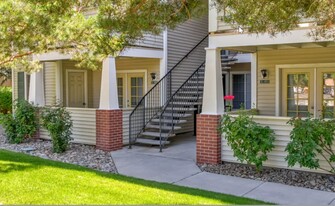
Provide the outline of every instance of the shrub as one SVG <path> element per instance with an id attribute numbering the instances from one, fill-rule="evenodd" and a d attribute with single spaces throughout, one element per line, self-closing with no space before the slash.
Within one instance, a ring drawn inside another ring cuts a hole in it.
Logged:
<path id="1" fill-rule="evenodd" d="M 328 172 L 335 173 L 335 153 L 334 146 L 335 124 L 335 119 L 327 120 L 319 118 L 314 118 L 308 117 L 303 119 L 299 118 L 293 118 L 287 123 L 294 127 L 290 134 L 290 141 L 285 150 L 288 152 L 286 159 L 288 161 L 288 165 L 292 167 L 297 163 L 302 167 L 306 167 L 312 169 L 320 169 Z M 330 167 L 328 168 L 323 166 L 319 163 L 321 159 L 325 160 Z"/>
<path id="2" fill-rule="evenodd" d="M 240 111 L 238 116 L 235 119 L 228 115 L 223 115 L 221 122 L 220 130 L 227 140 L 228 144 L 232 149 L 235 157 L 241 162 L 245 161 L 249 164 L 254 164 L 259 171 L 262 168 L 263 164 L 268 158 L 267 153 L 271 151 L 274 147 L 273 143 L 275 138 L 274 133 L 268 126 L 264 127 L 253 121 L 252 117 L 248 113 L 244 111 Z"/>
<path id="3" fill-rule="evenodd" d="M 10 143 L 20 143 L 24 141 L 24 139 L 30 138 L 31 137 L 36 133 L 38 126 L 35 107 L 26 101 L 24 100 L 20 100 L 22 101 L 16 101 L 15 106 L 15 110 L 14 115 L 10 114 L 8 114 L 2 115 L 1 122 L 4 128 L 5 132 L 7 138 Z"/>
<path id="4" fill-rule="evenodd" d="M 64 107 L 58 107 L 54 108 L 44 108 L 44 110 L 41 115 L 43 127 L 47 129 L 51 137 L 53 146 L 53 152 L 58 153 L 64 152 L 67 148 L 71 139 L 72 130 L 72 126 L 73 124 L 70 115 L 68 111 L 66 111 Z"/>
<path id="5" fill-rule="evenodd" d="M 12 89 L 9 87 L 0 87 L 0 113 L 5 114 L 11 113 L 12 109 Z"/>

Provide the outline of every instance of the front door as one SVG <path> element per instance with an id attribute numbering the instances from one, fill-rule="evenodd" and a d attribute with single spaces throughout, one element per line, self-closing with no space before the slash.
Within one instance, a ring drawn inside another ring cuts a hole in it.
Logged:
<path id="1" fill-rule="evenodd" d="M 87 107 L 86 92 L 86 88 L 85 90 L 86 84 L 86 71 L 67 71 L 67 83 L 68 87 L 67 98 L 67 106 L 70 107 L 79 107 L 83 108 Z"/>
<path id="2" fill-rule="evenodd" d="M 282 116 L 297 117 L 295 116 L 305 117 L 309 115 L 314 113 L 314 74 L 314 70 L 309 68 L 305 69 L 283 69 L 282 99 Z"/>

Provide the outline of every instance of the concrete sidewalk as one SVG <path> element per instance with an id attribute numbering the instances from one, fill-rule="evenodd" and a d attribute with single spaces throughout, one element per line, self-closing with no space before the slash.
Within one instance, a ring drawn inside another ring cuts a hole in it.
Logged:
<path id="1" fill-rule="evenodd" d="M 248 179 L 202 172 L 195 163 L 195 139 L 191 136 L 186 136 L 176 139 L 173 144 L 168 146 L 161 154 L 157 147 L 135 146 L 131 149 L 126 148 L 125 149 L 111 153 L 119 173 L 125 175 L 160 182 L 165 182 L 188 187 L 197 188 L 227 194 L 250 198 L 283 205 L 335 205 L 335 193 L 290 186 L 281 184 L 252 180 Z"/>

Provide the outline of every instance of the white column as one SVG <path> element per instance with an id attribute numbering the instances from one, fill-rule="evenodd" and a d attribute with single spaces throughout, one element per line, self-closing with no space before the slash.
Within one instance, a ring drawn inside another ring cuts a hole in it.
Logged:
<path id="1" fill-rule="evenodd" d="M 28 97 L 28 101 L 34 105 L 43 106 L 45 105 L 44 84 L 43 69 L 40 70 L 40 71 L 32 73 L 30 76 L 29 99 Z"/>
<path id="2" fill-rule="evenodd" d="M 62 61 L 57 61 L 56 64 L 55 77 L 56 75 L 56 104 L 58 104 L 65 105 L 63 101 L 63 82 L 62 73 L 63 75 L 62 68 Z"/>
<path id="3" fill-rule="evenodd" d="M 208 12 L 209 16 L 209 28 L 208 26 L 209 32 L 214 32 L 218 30 L 218 12 L 216 8 L 216 5 L 215 5 L 213 0 L 208 0 L 209 14 Z"/>
<path id="4" fill-rule="evenodd" d="M 117 84 L 116 67 L 115 58 L 113 57 L 107 57 L 103 62 L 102 75 L 101 84 L 100 101 L 100 105 L 99 109 L 108 110 L 112 110 L 119 109 L 118 95 L 117 90 Z"/>
<path id="5" fill-rule="evenodd" d="M 222 73 L 221 64 L 220 49 L 216 48 L 206 48 L 206 66 L 205 71 L 204 90 L 203 101 L 202 114 L 219 115 L 224 114 L 223 86 L 222 81 Z"/>
<path id="6" fill-rule="evenodd" d="M 251 56 L 251 105 L 252 103 L 251 107 L 253 108 L 257 108 L 257 53 L 252 53 Z"/>

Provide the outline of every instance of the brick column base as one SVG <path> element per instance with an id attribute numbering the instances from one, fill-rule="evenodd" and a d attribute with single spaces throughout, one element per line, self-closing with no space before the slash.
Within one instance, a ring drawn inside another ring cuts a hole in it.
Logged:
<path id="1" fill-rule="evenodd" d="M 221 162 L 221 135 L 217 128 L 219 128 L 221 115 L 209 115 L 197 114 L 197 125 L 196 148 L 196 155 L 197 163 L 217 164 Z"/>
<path id="2" fill-rule="evenodd" d="M 105 151 L 113 151 L 122 149 L 123 143 L 123 132 L 122 125 L 123 119 L 122 110 L 97 110 L 96 113 L 96 148 Z"/>

